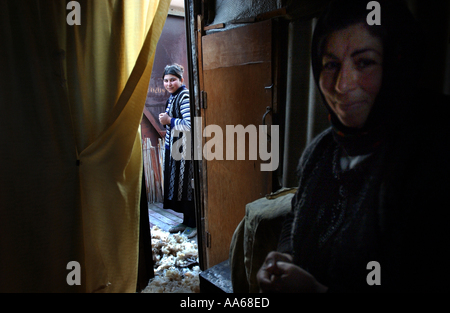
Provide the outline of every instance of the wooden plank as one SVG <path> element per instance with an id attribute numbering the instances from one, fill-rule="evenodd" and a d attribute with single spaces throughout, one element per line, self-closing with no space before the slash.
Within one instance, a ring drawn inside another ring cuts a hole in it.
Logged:
<path id="1" fill-rule="evenodd" d="M 204 27 L 203 30 L 206 31 L 214 29 L 221 29 L 225 27 L 225 24 L 223 23 L 219 23 L 221 24 L 218 24 L 207 26 Z"/>
<path id="2" fill-rule="evenodd" d="M 181 218 L 183 217 L 183 214 L 181 213 L 176 212 L 170 209 L 164 209 L 163 207 L 163 203 L 159 202 L 156 202 L 149 205 L 149 208 L 158 212 L 167 212 L 167 214 L 174 215 Z"/>
<path id="3" fill-rule="evenodd" d="M 202 45 L 203 51 L 203 69 L 204 71 L 222 67 L 229 67 L 256 63 L 271 62 L 271 44 L 272 24 L 270 20 L 238 28 L 239 32 L 233 30 L 215 33 L 210 35 L 204 36 Z"/>
<path id="4" fill-rule="evenodd" d="M 150 210 L 149 213 L 150 218 L 153 219 L 161 221 L 167 224 L 173 224 L 177 222 L 173 220 L 166 217 L 166 216 L 159 214 L 159 213 L 152 210 Z"/>
<path id="5" fill-rule="evenodd" d="M 150 228 L 153 228 L 151 227 L 156 226 L 162 230 L 168 232 L 170 228 L 172 226 L 165 223 L 157 219 L 154 218 L 150 220 Z"/>
<path id="6" fill-rule="evenodd" d="M 144 114 L 149 121 L 152 125 L 154 128 L 162 138 L 165 138 L 166 131 L 160 129 L 160 122 L 156 120 L 152 114 L 147 110 L 144 110 Z"/>
<path id="7" fill-rule="evenodd" d="M 154 206 L 151 210 L 157 214 L 166 218 L 174 222 L 178 222 L 182 221 L 183 217 L 183 214 L 181 213 L 177 213 L 171 210 L 170 211 L 168 210 L 162 209 L 155 207 Z"/>

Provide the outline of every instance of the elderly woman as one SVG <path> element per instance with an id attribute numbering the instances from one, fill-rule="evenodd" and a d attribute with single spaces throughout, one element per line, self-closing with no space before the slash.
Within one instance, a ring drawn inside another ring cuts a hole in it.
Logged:
<path id="1" fill-rule="evenodd" d="M 318 292 L 439 291 L 448 290 L 448 265 L 444 263 L 448 250 L 448 211 L 444 195 L 449 192 L 449 159 L 448 123 L 443 117 L 443 103 L 449 105 L 448 99 L 417 91 L 421 57 L 419 32 L 415 22 L 407 8 L 400 0 L 378 1 L 381 6 L 381 25 L 367 25 L 367 1 L 338 0 L 331 3 L 318 22 L 314 34 L 312 48 L 312 62 L 314 76 L 328 110 L 331 127 L 318 136 L 304 151 L 298 167 L 299 188 L 292 202 L 292 211 L 283 228 L 277 251 L 269 254 L 257 275 L 262 292 Z"/>
<path id="2" fill-rule="evenodd" d="M 163 77 L 165 89 L 171 94 L 167 102 L 167 107 L 165 112 L 159 115 L 160 123 L 166 127 L 165 148 L 164 179 L 164 209 L 170 209 L 183 214 L 183 222 L 169 229 L 169 233 L 174 233 L 181 232 L 189 238 L 195 237 L 197 233 L 195 215 L 193 190 L 191 181 L 193 178 L 193 165 L 190 157 L 186 157 L 190 151 L 186 151 L 186 140 L 190 133 L 191 128 L 189 92 L 183 82 L 184 69 L 180 64 L 166 65 Z M 174 157 L 173 152 L 179 153 L 179 156 Z"/>

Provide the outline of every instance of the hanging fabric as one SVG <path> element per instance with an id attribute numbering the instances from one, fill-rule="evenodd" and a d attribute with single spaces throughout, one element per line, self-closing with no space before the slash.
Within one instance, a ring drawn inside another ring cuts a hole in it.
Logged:
<path id="1" fill-rule="evenodd" d="M 139 235 L 139 206 L 143 165 L 139 129 L 152 69 L 154 54 L 169 8 L 170 0 L 79 0 L 81 25 L 67 25 L 67 15 L 71 12 L 65 0 L 8 0 L 0 2 L 0 40 L 2 47 L 0 54 L 0 106 L 3 116 L 0 125 L 2 144 L 0 155 L 0 291 L 59 292 L 71 291 L 88 292 L 136 292 Z M 74 260 L 81 266 L 81 285 L 70 285 L 71 269 L 66 265 Z"/>

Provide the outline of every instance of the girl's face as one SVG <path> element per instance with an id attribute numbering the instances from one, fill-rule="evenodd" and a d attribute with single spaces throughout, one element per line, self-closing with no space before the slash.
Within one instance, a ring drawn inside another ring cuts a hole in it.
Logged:
<path id="1" fill-rule="evenodd" d="M 329 106 L 345 126 L 355 128 L 362 128 L 366 121 L 373 106 L 381 87 L 383 68 L 383 47 L 381 39 L 372 36 L 362 22 L 334 32 L 329 36 L 322 60 L 322 71 L 320 76 L 319 85 Z"/>
<path id="2" fill-rule="evenodd" d="M 180 79 L 176 76 L 169 74 L 164 76 L 164 86 L 166 90 L 170 93 L 174 93 L 182 86 L 183 80 L 184 79 Z"/>

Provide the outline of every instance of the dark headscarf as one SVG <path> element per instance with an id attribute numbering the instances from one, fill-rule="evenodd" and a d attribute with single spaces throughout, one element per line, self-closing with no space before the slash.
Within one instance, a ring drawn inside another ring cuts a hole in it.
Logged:
<path id="1" fill-rule="evenodd" d="M 334 32 L 358 23 L 364 23 L 371 34 L 382 40 L 384 53 L 383 58 L 383 69 L 382 86 L 365 124 L 361 129 L 351 128 L 343 125 L 327 103 L 321 91 L 323 101 L 330 113 L 329 117 L 333 130 L 334 137 L 345 149 L 349 155 L 359 155 L 371 153 L 384 139 L 389 132 L 393 131 L 392 126 L 396 124 L 407 108 L 408 102 L 411 98 L 421 69 L 418 65 L 422 54 L 420 50 L 421 42 L 418 25 L 403 0 L 379 0 L 381 8 L 381 25 L 368 26 L 367 17 L 371 11 L 367 9 L 367 1 L 355 0 L 336 0 L 331 2 L 318 21 L 314 33 L 312 45 L 312 64 L 314 77 L 318 87 L 322 66 L 322 58 L 328 37 Z"/>
<path id="2" fill-rule="evenodd" d="M 182 66 L 178 64 L 171 64 L 173 65 L 168 65 L 166 66 L 164 71 L 163 78 L 167 75 L 173 75 L 179 78 L 180 80 L 183 79 L 184 70 L 183 66 Z"/>

